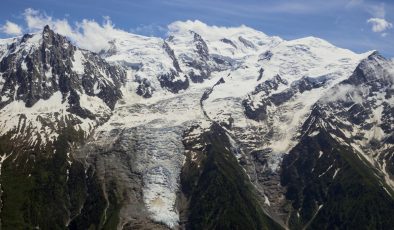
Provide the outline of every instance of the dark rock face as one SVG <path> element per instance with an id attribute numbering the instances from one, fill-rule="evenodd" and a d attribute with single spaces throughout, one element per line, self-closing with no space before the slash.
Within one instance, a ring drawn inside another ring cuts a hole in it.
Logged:
<path id="1" fill-rule="evenodd" d="M 254 44 L 250 41 L 246 39 L 241 36 L 237 38 L 239 39 L 238 40 L 242 43 L 243 43 L 244 46 L 250 48 L 255 48 Z"/>
<path id="2" fill-rule="evenodd" d="M 177 58 L 175 56 L 174 52 L 168 44 L 168 43 L 164 41 L 163 46 L 164 49 L 168 55 L 172 60 L 173 61 L 173 65 L 176 71 L 178 72 L 182 72 L 182 70 L 180 68 Z"/>
<path id="3" fill-rule="evenodd" d="M 310 91 L 310 90 L 318 88 L 323 87 L 328 80 L 329 79 L 325 76 L 321 76 L 323 77 L 316 78 L 304 77 L 299 80 L 292 83 L 291 87 L 295 89 L 292 91 L 295 91 L 301 93 L 305 92 L 306 91 Z"/>
<path id="4" fill-rule="evenodd" d="M 260 81 L 262 78 L 264 73 L 264 69 L 262 68 L 260 68 L 259 73 L 259 77 L 258 75 L 257 81 Z"/>
<path id="5" fill-rule="evenodd" d="M 194 43 L 197 51 L 198 57 L 198 59 L 195 59 L 186 63 L 188 67 L 192 67 L 193 69 L 189 72 L 189 76 L 192 82 L 196 83 L 201 82 L 210 77 L 211 71 L 210 67 L 208 63 L 209 59 L 209 52 L 208 47 L 205 42 L 200 35 L 194 32 L 190 32 L 193 33 L 194 39 Z"/>
<path id="6" fill-rule="evenodd" d="M 271 59 L 273 55 L 274 54 L 270 51 L 267 51 L 263 53 L 259 56 L 259 61 L 267 61 L 271 60 Z"/>
<path id="7" fill-rule="evenodd" d="M 136 93 L 141 96 L 145 98 L 150 98 L 155 90 L 151 85 L 150 81 L 149 80 L 145 78 L 142 79 L 138 77 L 137 76 L 136 81 L 139 85 L 138 85 Z"/>
<path id="8" fill-rule="evenodd" d="M 235 48 L 237 48 L 237 47 L 234 43 L 234 42 L 228 39 L 224 38 L 219 41 L 222 41 L 224 43 L 229 44 Z"/>
<path id="9" fill-rule="evenodd" d="M 281 100 L 285 100 L 291 97 L 291 92 L 287 92 L 287 96 L 283 93 L 270 95 L 272 94 L 270 93 L 278 89 L 281 84 L 288 85 L 287 81 L 283 79 L 278 75 L 271 79 L 267 80 L 259 84 L 251 94 L 254 95 L 261 94 L 261 103 L 259 106 L 255 106 L 253 101 L 250 97 L 242 101 L 242 103 L 245 109 L 245 114 L 248 118 L 253 119 L 258 121 L 265 119 L 267 114 L 266 112 L 267 106 L 273 103 L 277 103 Z M 260 71 L 261 77 L 260 76 L 257 78 L 262 78 L 263 71 Z"/>
<path id="10" fill-rule="evenodd" d="M 189 80 L 187 76 L 179 77 L 183 74 L 173 50 L 171 48 L 164 40 L 163 47 L 164 49 L 168 55 L 172 60 L 174 69 L 170 69 L 170 73 L 162 74 L 158 77 L 161 87 L 173 93 L 177 93 L 181 90 L 186 90 L 189 86 Z"/>
<path id="11" fill-rule="evenodd" d="M 159 76 L 159 79 L 161 87 L 164 88 L 173 93 L 177 93 L 181 90 L 186 90 L 189 86 L 189 81 L 186 75 L 182 78 L 185 79 L 179 78 L 179 73 L 175 72 L 176 71 L 171 71 L 171 73 L 166 74 Z"/>
<path id="12" fill-rule="evenodd" d="M 204 61 L 205 59 L 205 61 L 209 59 L 209 52 L 207 44 L 205 42 L 199 34 L 193 32 L 194 36 L 194 41 L 197 51 L 197 52 Z"/>
<path id="13" fill-rule="evenodd" d="M 200 83 L 204 81 L 204 79 L 208 78 L 210 74 L 210 71 L 204 70 L 202 66 L 198 66 L 200 65 L 197 63 L 192 63 L 189 65 L 195 67 L 201 71 L 198 73 L 192 70 L 189 74 L 190 79 L 195 83 Z"/>
<path id="14" fill-rule="evenodd" d="M 221 79 L 220 78 L 218 82 L 217 82 L 210 88 L 205 91 L 200 99 L 200 105 L 202 109 L 203 107 L 203 103 L 208 99 L 210 95 L 213 91 L 215 87 L 226 82 L 225 81 L 222 77 Z M 208 116 L 205 110 L 203 108 L 203 112 L 206 117 L 208 117 Z"/>
<path id="15" fill-rule="evenodd" d="M 390 124 L 391 121 L 394 116 L 394 107 L 388 103 L 384 101 L 383 106 L 383 112 L 381 128 L 383 129 L 385 133 L 393 133 L 394 131 L 394 129 Z M 391 94 L 386 93 L 387 97 L 391 97 L 390 98 L 394 97 L 394 95 L 389 95 Z"/>

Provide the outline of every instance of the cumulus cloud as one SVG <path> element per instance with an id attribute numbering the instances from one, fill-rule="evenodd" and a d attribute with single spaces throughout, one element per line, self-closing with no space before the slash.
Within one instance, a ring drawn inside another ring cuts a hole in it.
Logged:
<path id="1" fill-rule="evenodd" d="M 2 32 L 8 35 L 12 35 L 13 36 L 22 34 L 22 28 L 18 25 L 15 23 L 8 21 L 6 21 L 6 22 L 0 29 Z"/>
<path id="2" fill-rule="evenodd" d="M 367 20 L 367 24 L 368 23 L 372 25 L 372 31 L 378 33 L 380 33 L 392 28 L 393 27 L 392 23 L 389 22 L 382 18 L 371 18 Z"/>
<path id="3" fill-rule="evenodd" d="M 103 23 L 99 23 L 93 20 L 89 20 L 85 19 L 80 22 L 77 22 L 71 25 L 70 24 L 67 19 L 55 19 L 42 12 L 30 8 L 25 10 L 24 15 L 23 13 L 26 22 L 28 31 L 33 33 L 41 31 L 45 25 L 49 25 L 51 29 L 60 34 L 67 37 L 78 46 L 84 49 L 90 50 L 94 52 L 98 52 L 109 48 L 109 41 L 113 40 L 117 35 L 126 33 L 127 32 L 115 28 L 115 25 L 111 21 L 109 17 L 104 17 Z"/>
<path id="4" fill-rule="evenodd" d="M 105 18 L 104 23 L 100 24 L 92 20 L 87 20 L 85 19 L 81 22 L 76 23 L 77 29 L 73 31 L 73 32 L 70 36 L 80 47 L 97 52 L 101 51 L 101 50 L 109 48 L 109 41 L 113 40 L 118 34 L 122 34 L 126 32 L 118 29 L 115 29 L 112 23 L 109 18 Z"/>
<path id="5" fill-rule="evenodd" d="M 43 25 L 51 24 L 52 18 L 40 13 L 39 11 L 29 8 L 24 11 L 23 15 L 25 18 L 26 23 L 29 31 L 32 32 L 34 32 L 38 30 L 41 30 Z"/>

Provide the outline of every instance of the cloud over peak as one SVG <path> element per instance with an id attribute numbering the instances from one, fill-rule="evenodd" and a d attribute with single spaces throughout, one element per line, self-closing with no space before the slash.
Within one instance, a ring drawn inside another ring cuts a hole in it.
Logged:
<path id="1" fill-rule="evenodd" d="M 111 21 L 109 17 L 104 17 L 103 23 L 100 24 L 93 20 L 89 20 L 85 19 L 79 22 L 75 22 L 74 26 L 70 24 L 67 19 L 55 19 L 39 11 L 29 8 L 25 10 L 23 15 L 25 19 L 28 31 L 34 33 L 42 30 L 45 25 L 49 25 L 54 31 L 62 35 L 67 37 L 81 48 L 89 50 L 96 52 L 109 48 L 109 41 L 113 39 L 118 34 L 124 31 L 115 28 Z"/>
<path id="2" fill-rule="evenodd" d="M 22 33 L 22 28 L 18 25 L 15 23 L 11 22 L 7 20 L 6 22 L 0 29 L 2 32 L 8 35 L 16 36 L 17 35 L 21 35 Z"/>

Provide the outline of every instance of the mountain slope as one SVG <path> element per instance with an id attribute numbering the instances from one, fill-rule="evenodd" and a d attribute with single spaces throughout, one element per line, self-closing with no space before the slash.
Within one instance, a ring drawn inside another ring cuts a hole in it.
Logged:
<path id="1" fill-rule="evenodd" d="M 263 202 L 258 196 L 255 190 L 244 172 L 240 167 L 232 151 L 226 146 L 230 146 L 230 141 L 225 131 L 217 124 L 213 124 L 208 132 L 204 133 L 196 140 L 185 141 L 185 145 L 187 149 L 188 156 L 181 175 L 182 190 L 187 200 L 187 206 L 185 226 L 188 229 L 282 229 L 282 227 L 270 218 L 264 211 L 259 204 Z M 194 148 L 195 145 L 202 142 L 205 146 L 203 150 Z"/>
<path id="2" fill-rule="evenodd" d="M 197 21 L 171 23 L 168 39 L 145 37 L 121 31 L 114 32 L 109 48 L 96 54 L 78 48 L 46 26 L 42 33 L 0 41 L 0 141 L 2 201 L 1 222 L 3 228 L 80 229 L 218 229 L 224 228 L 275 229 L 387 228 L 392 225 L 390 219 L 393 209 L 393 81 L 393 63 L 374 52 L 358 54 L 334 46 L 326 41 L 312 37 L 288 41 L 246 27 L 232 28 L 209 26 Z"/>
<path id="3" fill-rule="evenodd" d="M 84 178 L 84 170 L 79 162 L 74 163 L 70 153 L 71 149 L 84 142 L 96 126 L 106 121 L 109 117 L 116 102 L 121 96 L 119 88 L 125 76 L 124 70 L 118 67 L 111 66 L 98 56 L 88 51 L 81 50 L 72 45 L 67 39 L 53 32 L 49 27 L 45 27 L 42 33 L 31 35 L 27 34 L 20 38 L 10 40 L 2 46 L 6 48 L 0 63 L 1 83 L 1 119 L 0 124 L 1 142 L 0 146 L 1 164 L 1 202 L 2 206 L 1 221 L 3 229 L 33 228 L 37 226 L 48 229 L 63 229 L 70 219 L 77 213 L 83 197 L 85 182 L 78 177 Z"/>
<path id="4" fill-rule="evenodd" d="M 392 105 L 391 101 L 392 97 L 390 93 L 394 78 L 392 64 L 377 53 L 373 53 L 359 64 L 351 76 L 328 91 L 314 107 L 312 113 L 303 126 L 303 135 L 300 142 L 284 158 L 282 168 L 281 181 L 287 188 L 286 196 L 292 201 L 294 212 L 289 220 L 300 226 L 308 226 L 312 229 L 319 228 L 361 229 L 365 228 L 380 229 L 386 229 L 393 225 L 390 217 L 394 210 L 392 176 L 386 165 L 392 165 L 392 147 L 388 142 L 392 134 L 392 122 L 380 118 L 379 107 L 383 107 L 389 111 Z"/>

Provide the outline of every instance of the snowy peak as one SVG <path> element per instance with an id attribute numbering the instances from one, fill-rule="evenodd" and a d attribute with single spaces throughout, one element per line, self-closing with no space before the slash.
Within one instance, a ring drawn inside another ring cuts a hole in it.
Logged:
<path id="1" fill-rule="evenodd" d="M 360 62 L 360 63 L 355 70 L 354 75 L 350 76 L 348 81 L 353 83 L 357 85 L 370 82 L 377 81 L 387 81 L 393 84 L 394 80 L 394 67 L 393 63 L 381 56 L 377 51 L 373 51 L 367 58 Z"/>
<path id="2" fill-rule="evenodd" d="M 31 35 L 27 34 L 17 39 L 12 40 L 7 44 L 8 50 L 3 56 L 0 62 L 0 112 L 2 116 L 8 116 L 8 120 L 2 120 L 0 133 L 4 133 L 14 130 L 21 116 L 25 118 L 26 126 L 31 125 L 33 132 L 42 133 L 40 122 L 52 126 L 51 132 L 55 132 L 61 126 L 55 127 L 50 123 L 54 120 L 66 122 L 73 119 L 76 124 L 83 124 L 85 118 L 92 128 L 97 123 L 102 123 L 108 118 L 117 101 L 122 96 L 120 88 L 126 78 L 123 68 L 110 65 L 96 54 L 76 47 L 64 37 L 56 33 L 46 26 L 41 33 Z M 59 105 L 59 111 L 53 111 L 54 105 Z M 53 113 L 60 114 L 60 117 L 54 118 Z M 26 113 L 20 113 L 22 108 L 26 108 Z M 41 141 L 45 142 L 46 137 L 41 136 Z"/>
<path id="3" fill-rule="evenodd" d="M 100 88 L 104 91 L 112 91 L 119 86 L 124 77 L 120 69 L 116 69 L 107 64 L 98 56 L 90 52 L 78 49 L 73 45 L 64 37 L 55 33 L 47 25 L 42 32 L 33 35 L 27 34 L 15 42 L 9 45 L 10 47 L 8 54 L 4 56 L 1 62 L 0 70 L 4 84 L 2 88 L 2 96 L 4 96 L 1 101 L 2 107 L 14 100 L 22 100 L 26 102 L 26 106 L 31 107 L 40 99 L 47 99 L 55 92 L 59 90 L 65 97 L 68 93 L 75 94 L 82 94 L 86 93 L 92 96 L 100 94 Z M 115 105 L 106 96 L 102 95 L 102 99 L 106 101 L 107 105 L 111 108 Z M 112 90 L 106 90 L 107 87 L 112 87 Z M 96 85 L 96 90 L 93 89 L 93 85 Z"/>
<path id="4" fill-rule="evenodd" d="M 339 83 L 333 87 L 323 95 L 317 105 L 316 109 L 319 109 L 323 120 L 337 131 L 337 133 L 332 133 L 339 142 L 353 147 L 360 156 L 368 161 L 372 165 L 379 170 L 383 185 L 394 189 L 394 183 L 392 179 L 394 177 L 392 163 L 389 162 L 393 155 L 394 133 L 394 127 L 393 123 L 394 117 L 394 96 L 393 92 L 394 78 L 394 65 L 383 57 L 378 52 L 374 52 L 361 61 L 349 78 Z"/>
<path id="5" fill-rule="evenodd" d="M 240 37 L 251 38 L 253 37 L 261 40 L 269 38 L 267 35 L 262 32 L 253 29 L 249 27 L 243 25 L 239 27 L 226 27 L 210 26 L 198 20 L 194 21 L 187 20 L 189 21 L 178 21 L 173 23 L 168 26 L 169 30 L 169 36 L 186 36 L 192 31 L 200 35 L 205 39 L 211 41 L 219 40 L 224 38 L 231 39 L 236 39 Z"/>
<path id="6" fill-rule="evenodd" d="M 169 25 L 169 34 L 170 38 L 176 46 L 182 45 L 185 49 L 193 38 L 190 33 L 198 34 L 206 43 L 210 49 L 212 54 L 217 55 L 238 58 L 256 52 L 260 50 L 264 50 L 270 47 L 274 46 L 282 41 L 282 39 L 275 37 L 270 37 L 261 32 L 245 26 L 235 27 L 225 27 L 209 26 L 199 21 L 191 21 L 181 22 L 177 21 Z"/>

